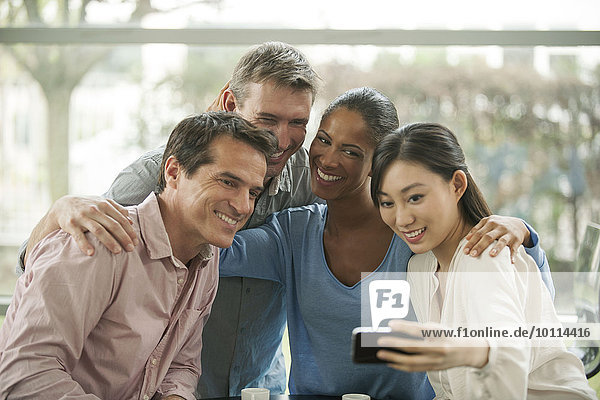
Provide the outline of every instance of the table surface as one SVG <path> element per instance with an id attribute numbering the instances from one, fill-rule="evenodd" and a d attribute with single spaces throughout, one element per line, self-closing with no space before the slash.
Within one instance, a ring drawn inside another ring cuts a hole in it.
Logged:
<path id="1" fill-rule="evenodd" d="M 313 395 L 274 395 L 270 395 L 270 400 L 340 400 L 342 396 L 335 396 Z M 241 396 L 234 396 L 232 397 L 225 397 L 206 399 L 207 400 L 236 400 L 241 399 Z"/>

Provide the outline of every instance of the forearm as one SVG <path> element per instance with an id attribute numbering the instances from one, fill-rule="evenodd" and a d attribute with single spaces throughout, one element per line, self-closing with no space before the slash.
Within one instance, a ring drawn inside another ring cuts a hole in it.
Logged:
<path id="1" fill-rule="evenodd" d="M 491 344 L 489 352 L 489 363 L 482 368 L 465 368 L 447 371 L 450 385 L 460 382 L 469 382 L 469 385 L 465 386 L 462 393 L 456 393 L 458 398 L 480 398 L 493 399 L 526 398 L 527 392 L 531 349 L 527 346 L 507 347 L 503 345 Z"/>
<path id="2" fill-rule="evenodd" d="M 123 205 L 131 205 L 140 203 L 155 189 L 160 169 L 163 147 L 145 154 L 132 164 L 121 171 L 104 197 L 112 199 Z M 23 271 L 29 253 L 41 239 L 50 233 L 62 227 L 69 233 L 74 233 L 65 227 L 65 221 L 71 225 L 73 220 L 78 221 L 77 226 L 81 228 L 81 235 L 87 230 L 96 232 L 82 223 L 83 218 L 77 214 L 73 215 L 68 214 L 72 209 L 83 210 L 88 213 L 93 203 L 73 196 L 65 196 L 58 200 L 34 228 L 28 241 L 25 253 L 20 256 L 19 264 Z M 120 234 L 109 229 L 111 233 L 115 234 L 115 238 L 126 248 L 131 242 L 126 235 Z M 111 251 L 115 251 L 115 247 L 121 249 L 114 240 L 99 238 L 106 245 L 113 245 Z M 86 251 L 88 255 L 94 254 L 93 248 L 87 247 Z M 136 236 L 131 232 L 132 239 Z M 98 207 L 92 210 L 93 214 Z M 62 220 L 59 224 L 59 215 Z M 101 209 L 106 213 L 105 207 Z M 98 201 L 102 199 L 94 197 Z M 84 246 L 85 242 L 80 244 Z"/>
<path id="3" fill-rule="evenodd" d="M 259 227 L 238 232 L 235 237 L 231 247 L 220 250 L 219 270 L 222 277 L 237 276 L 269 280 L 283 283 L 284 268 L 287 260 L 291 260 L 291 255 L 286 244 L 285 232 L 274 219 Z"/>
<path id="4" fill-rule="evenodd" d="M 279 255 L 271 256 L 271 253 L 262 255 L 262 257 L 254 257 L 248 256 L 247 252 L 252 252 L 253 248 L 242 245 L 234 240 L 233 245 L 229 248 L 220 250 L 220 258 L 219 269 L 221 277 L 236 277 L 253 278 L 273 281 L 283 283 L 282 278 L 282 272 L 284 265 Z"/>
<path id="5" fill-rule="evenodd" d="M 51 209 L 46 213 L 34 228 L 28 240 L 25 252 L 22 258 L 23 262 L 22 268 L 24 272 L 24 270 L 28 255 L 35 246 L 38 243 L 46 236 L 50 233 L 60 228 L 57 221 L 55 216 Z"/>
<path id="6" fill-rule="evenodd" d="M 0 384 L 0 398 L 12 399 L 35 398 L 65 398 L 81 400 L 100 400 L 97 396 L 91 394 L 87 394 L 79 384 L 73 380 L 71 376 L 64 371 L 59 369 L 41 369 L 38 371 L 30 371 L 31 363 L 25 361 L 12 364 L 11 370 L 3 370 L 1 374 L 3 378 Z M 23 371 L 34 372 L 27 377 L 23 377 Z"/>
<path id="7" fill-rule="evenodd" d="M 29 239 L 28 239 L 23 242 L 19 248 L 18 252 L 18 256 L 17 263 L 15 270 L 15 271 L 18 277 L 19 276 L 23 274 L 25 270 L 25 259 L 26 251 Z"/>
<path id="8" fill-rule="evenodd" d="M 158 392 L 162 394 L 162 399 L 180 399 L 193 400 L 195 399 L 194 392 L 198 383 L 199 377 L 198 373 L 194 372 L 193 369 L 174 368 L 170 368 L 162 382 L 158 390 Z"/>
<path id="9" fill-rule="evenodd" d="M 112 199 L 123 206 L 136 205 L 141 203 L 156 187 L 160 173 L 160 168 L 164 146 L 143 154 L 139 159 L 120 171 L 108 190 L 103 195 L 103 197 Z"/>
<path id="10" fill-rule="evenodd" d="M 543 281 L 551 295 L 553 300 L 555 296 L 555 290 L 547 257 L 544 250 L 541 248 L 538 234 L 530 225 L 523 221 L 529 233 L 530 245 L 524 247 L 526 252 L 536 263 L 540 271 Z"/>

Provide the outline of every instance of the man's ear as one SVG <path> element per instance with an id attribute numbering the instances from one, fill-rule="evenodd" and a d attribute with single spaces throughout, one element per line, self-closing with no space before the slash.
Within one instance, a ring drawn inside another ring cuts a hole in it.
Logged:
<path id="1" fill-rule="evenodd" d="M 238 105 L 235 96 L 231 90 L 232 89 L 229 89 L 225 90 L 222 96 L 222 107 L 224 111 L 230 111 L 228 112 L 236 111 Z"/>
<path id="2" fill-rule="evenodd" d="M 464 171 L 460 170 L 456 170 L 453 175 L 451 181 L 452 188 L 456 197 L 457 202 L 460 199 L 466 190 L 468 185 L 468 180 L 466 175 Z"/>
<path id="3" fill-rule="evenodd" d="M 169 156 L 165 164 L 165 176 L 166 186 L 168 186 L 176 189 L 178 185 L 181 176 L 183 172 L 180 164 L 178 160 L 173 156 Z"/>

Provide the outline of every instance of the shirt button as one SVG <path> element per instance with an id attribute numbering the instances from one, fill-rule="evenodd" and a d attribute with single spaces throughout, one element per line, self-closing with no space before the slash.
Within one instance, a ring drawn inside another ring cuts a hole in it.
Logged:
<path id="1" fill-rule="evenodd" d="M 151 365 L 156 365 L 157 364 L 157 360 L 155 357 L 154 359 L 152 359 L 151 363 L 153 364 Z"/>
<path id="2" fill-rule="evenodd" d="M 149 396 L 148 395 L 144 395 L 143 398 L 143 400 L 149 400 Z"/>
<path id="3" fill-rule="evenodd" d="M 177 284 L 183 284 L 184 283 L 184 279 L 183 278 L 179 278 L 177 282 L 179 283 Z"/>

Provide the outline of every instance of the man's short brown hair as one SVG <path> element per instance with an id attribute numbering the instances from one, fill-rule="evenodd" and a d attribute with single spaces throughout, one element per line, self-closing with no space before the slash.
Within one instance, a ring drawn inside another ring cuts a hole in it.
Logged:
<path id="1" fill-rule="evenodd" d="M 163 155 L 159 180 L 156 192 L 161 193 L 166 186 L 165 169 L 166 160 L 173 155 L 182 167 L 185 176 L 189 177 L 195 173 L 200 166 L 212 163 L 214 159 L 211 153 L 211 143 L 218 137 L 226 135 L 247 144 L 264 155 L 266 161 L 278 149 L 278 140 L 270 131 L 256 127 L 234 112 L 214 111 L 191 116 L 184 119 L 176 126 L 170 135 Z"/>

